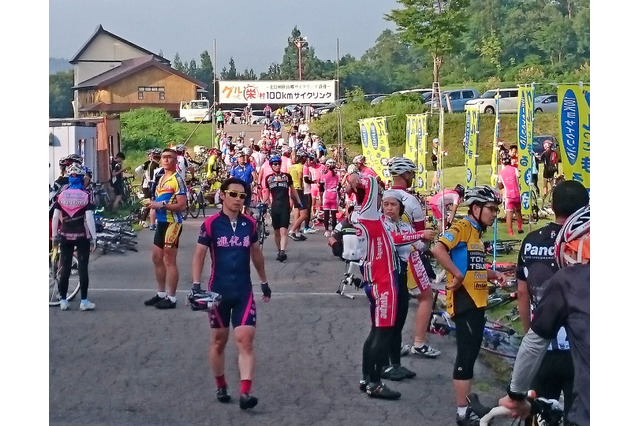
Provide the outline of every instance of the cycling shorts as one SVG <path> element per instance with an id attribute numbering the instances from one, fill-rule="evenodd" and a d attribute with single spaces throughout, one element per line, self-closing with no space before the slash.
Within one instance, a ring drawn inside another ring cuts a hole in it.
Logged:
<path id="1" fill-rule="evenodd" d="M 223 294 L 220 303 L 217 307 L 208 310 L 209 323 L 211 328 L 228 328 L 231 322 L 234 328 L 240 326 L 256 326 L 256 307 L 252 291 L 247 294 L 232 296 Z"/>
<path id="2" fill-rule="evenodd" d="M 514 212 L 515 211 L 520 211 L 521 207 L 521 202 L 519 198 L 513 198 L 509 199 L 509 198 L 505 200 L 505 210 L 508 211 Z"/>
<path id="3" fill-rule="evenodd" d="M 338 208 L 338 193 L 336 192 L 330 191 L 328 192 L 324 192 L 323 199 L 323 209 L 328 210 L 337 210 Z"/>
<path id="4" fill-rule="evenodd" d="M 320 192 L 319 185 L 317 184 L 312 184 L 311 187 L 311 195 L 312 199 L 316 199 L 320 197 Z"/>
<path id="5" fill-rule="evenodd" d="M 457 352 L 454 364 L 453 377 L 454 380 L 471 380 L 473 377 L 473 371 L 475 362 L 479 353 L 483 338 L 485 322 L 485 313 L 483 309 L 472 309 L 460 314 L 456 315 L 453 319 L 456 329 L 456 340 Z"/>
<path id="6" fill-rule="evenodd" d="M 181 234 L 182 230 L 182 224 L 174 222 L 162 222 L 158 221 L 154 237 L 154 245 L 162 249 L 167 248 L 178 248 L 179 238 Z"/>
<path id="7" fill-rule="evenodd" d="M 290 213 L 289 206 L 279 206 L 273 207 L 272 205 L 271 214 L 272 224 L 274 229 L 284 228 L 288 228 L 290 223 Z"/>
<path id="8" fill-rule="evenodd" d="M 124 183 L 121 181 L 117 180 L 114 184 L 113 182 L 112 185 L 114 192 L 116 196 L 121 195 L 119 196 L 124 196 Z"/>
<path id="9" fill-rule="evenodd" d="M 371 322 L 373 327 L 393 327 L 396 321 L 398 312 L 398 287 L 399 277 L 397 273 L 394 273 L 395 279 L 390 281 L 373 284 L 368 284 L 364 289 L 367 296 L 370 302 L 370 310 Z"/>
<path id="10" fill-rule="evenodd" d="M 431 280 L 427 273 L 427 267 L 430 268 L 430 265 L 426 265 L 427 259 L 420 256 L 420 251 L 413 250 L 410 255 L 408 260 L 407 283 L 407 287 L 411 295 L 417 296 L 426 292 L 431 291 Z"/>

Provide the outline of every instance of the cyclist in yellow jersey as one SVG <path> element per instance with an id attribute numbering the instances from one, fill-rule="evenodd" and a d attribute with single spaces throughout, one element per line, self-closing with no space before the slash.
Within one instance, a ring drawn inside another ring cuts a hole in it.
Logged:
<path id="1" fill-rule="evenodd" d="M 156 210 L 157 227 L 155 233 L 152 255 L 157 283 L 157 294 L 143 303 L 147 306 L 154 306 L 159 309 L 171 309 L 176 307 L 176 293 L 179 276 L 176 261 L 179 238 L 182 230 L 182 219 L 181 212 L 186 208 L 186 186 L 181 176 L 176 172 L 177 160 L 177 154 L 173 149 L 167 148 L 162 151 L 160 163 L 163 169 L 159 175 L 155 191 L 155 200 L 150 203 L 150 207 Z M 169 290 L 165 291 L 168 283 Z"/>
<path id="2" fill-rule="evenodd" d="M 307 219 L 310 205 L 310 200 L 304 195 L 303 178 L 303 170 L 306 159 L 306 155 L 304 151 L 300 150 L 296 152 L 295 158 L 295 162 L 289 169 L 289 173 L 293 180 L 293 188 L 297 193 L 298 197 L 302 203 L 302 207 L 295 204 L 293 206 L 293 218 L 292 225 L 287 235 L 295 241 L 303 241 L 307 238 L 300 232 L 300 228 L 304 221 Z"/>
<path id="3" fill-rule="evenodd" d="M 501 283 L 505 282 L 505 274 L 492 270 L 487 270 L 485 266 L 485 251 L 481 236 L 488 226 L 492 225 L 499 211 L 499 206 L 502 201 L 500 194 L 493 188 L 487 185 L 470 188 L 465 194 L 464 201 L 469 208 L 467 217 L 453 223 L 450 228 L 443 234 L 432 249 L 433 256 L 447 271 L 447 310 L 455 322 L 457 354 L 454 366 L 453 380 L 457 409 L 456 421 L 458 425 L 466 424 L 467 410 L 466 396 L 471 392 L 471 382 L 474 365 L 482 343 L 485 320 L 484 312 L 487 305 L 488 292 L 487 287 L 487 280 L 496 280 Z"/>

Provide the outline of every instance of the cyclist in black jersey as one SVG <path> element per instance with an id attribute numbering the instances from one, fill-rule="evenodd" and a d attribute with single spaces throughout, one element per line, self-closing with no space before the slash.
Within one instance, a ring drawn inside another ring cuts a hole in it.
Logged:
<path id="1" fill-rule="evenodd" d="M 562 225 L 568 217 L 589 203 L 589 194 L 585 187 L 577 181 L 564 181 L 555 188 L 552 204 L 556 220 L 539 229 L 528 234 L 522 242 L 519 254 L 516 276 L 518 280 L 518 305 L 520 317 L 525 333 L 530 329 L 531 311 L 536 308 L 551 278 L 559 269 L 555 257 L 555 242 Z M 563 326 L 554 340 L 552 340 L 531 387 L 536 393 L 536 397 L 559 400 L 561 391 L 564 395 L 565 414 L 571 408 L 574 371 L 566 331 Z"/>
<path id="2" fill-rule="evenodd" d="M 282 263 L 287 257 L 286 253 L 287 235 L 290 219 L 290 203 L 289 192 L 293 196 L 295 204 L 302 207 L 301 202 L 293 185 L 293 180 L 290 174 L 281 172 L 280 169 L 282 163 L 281 158 L 277 155 L 270 157 L 269 164 L 274 172 L 265 178 L 265 182 L 271 196 L 272 201 L 271 206 L 271 213 L 272 223 L 274 230 L 274 239 L 276 246 L 279 250 L 276 259 Z M 267 204 L 269 200 L 267 196 L 263 201 Z"/>
<path id="3" fill-rule="evenodd" d="M 571 344 L 571 354 L 574 368 L 573 399 L 565 414 L 564 425 L 590 425 L 590 206 L 586 205 L 567 219 L 558 233 L 554 249 L 556 262 L 561 269 L 550 278 L 534 311 L 530 329 L 523 339 L 516 360 L 507 396 L 501 398 L 499 404 L 511 409 L 513 417 L 525 417 L 529 414 L 530 406 L 526 399 L 527 393 L 548 346 L 557 335 L 560 328 L 564 326 Z"/>

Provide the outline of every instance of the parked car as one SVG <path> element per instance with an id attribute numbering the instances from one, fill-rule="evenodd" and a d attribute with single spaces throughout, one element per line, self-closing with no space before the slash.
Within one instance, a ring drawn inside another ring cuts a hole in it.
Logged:
<path id="1" fill-rule="evenodd" d="M 342 105 L 346 103 L 347 103 L 347 98 L 340 98 L 335 102 L 330 103 L 323 107 L 317 108 L 316 111 L 319 115 L 323 115 L 330 112 L 333 112 L 337 106 L 338 105 Z"/>
<path id="2" fill-rule="evenodd" d="M 559 144 L 556 138 L 552 135 L 538 135 L 533 137 L 532 146 L 532 150 L 536 159 L 536 163 L 540 163 L 540 157 L 544 150 L 543 144 L 545 140 L 550 140 L 552 143 L 552 149 L 558 153 L 558 162 L 561 162 L 561 156 L 559 150 Z"/>
<path id="3" fill-rule="evenodd" d="M 499 108 L 501 113 L 516 113 L 518 108 L 518 88 L 507 88 L 505 89 L 499 89 L 500 99 Z M 497 89 L 493 89 L 487 91 L 479 98 L 468 101 L 465 105 L 479 105 L 479 110 L 481 113 L 494 114 L 496 110 L 496 99 Z"/>
<path id="4" fill-rule="evenodd" d="M 447 96 L 448 97 L 451 105 L 451 112 L 464 112 L 466 103 L 470 100 L 479 98 L 479 92 L 475 89 L 458 89 L 454 90 L 441 91 L 441 104 L 444 106 L 445 110 L 448 110 Z M 426 99 L 424 104 L 431 107 L 432 101 L 431 92 L 422 96 Z"/>
<path id="5" fill-rule="evenodd" d="M 558 112 L 558 98 L 556 94 L 551 94 L 549 95 L 544 95 L 536 96 L 534 102 L 534 106 L 535 112 Z"/>
<path id="6" fill-rule="evenodd" d="M 389 96 L 387 95 L 381 95 L 375 98 L 371 101 L 371 105 L 375 105 L 380 103 L 381 102 L 386 98 Z"/>
<path id="7" fill-rule="evenodd" d="M 419 88 L 415 89 L 412 89 L 396 91 L 391 94 L 404 94 L 417 93 L 423 95 L 428 92 L 432 92 L 432 88 Z"/>

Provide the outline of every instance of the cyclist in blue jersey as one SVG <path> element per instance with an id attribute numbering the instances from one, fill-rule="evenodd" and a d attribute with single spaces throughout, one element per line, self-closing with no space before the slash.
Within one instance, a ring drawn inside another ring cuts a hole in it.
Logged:
<path id="1" fill-rule="evenodd" d="M 258 175 L 255 169 L 248 161 L 249 154 L 243 150 L 239 150 L 237 154 L 237 165 L 235 165 L 231 168 L 229 176 L 232 177 L 237 178 L 243 181 L 249 192 L 247 197 L 244 201 L 245 210 L 243 208 L 243 214 L 246 210 L 246 208 L 250 206 L 251 198 L 251 191 L 252 183 L 258 181 Z"/>
<path id="2" fill-rule="evenodd" d="M 176 307 L 176 299 L 175 295 L 177 290 L 179 275 L 176 261 L 179 238 L 182 231 L 182 217 L 181 212 L 186 208 L 186 186 L 182 178 L 176 171 L 177 161 L 177 152 L 170 148 L 162 150 L 160 161 L 163 173 L 158 175 L 158 180 L 155 190 L 155 200 L 150 202 L 149 207 L 156 210 L 157 227 L 155 231 L 152 253 L 152 260 L 154 264 L 157 284 L 157 294 L 144 302 L 145 306 L 154 306 L 159 309 L 172 309 Z M 168 284 L 168 292 L 165 290 Z"/>
<path id="3" fill-rule="evenodd" d="M 241 213 L 244 199 L 250 195 L 246 190 L 244 182 L 236 178 L 229 178 L 221 185 L 220 192 L 222 211 L 206 219 L 201 226 L 200 232 L 192 263 L 193 295 L 201 292 L 200 281 L 207 250 L 211 253 L 212 264 L 208 290 L 220 294 L 221 298 L 219 305 L 210 309 L 208 314 L 211 330 L 211 339 L 209 349 L 209 362 L 215 378 L 217 389 L 216 395 L 219 401 L 225 403 L 230 401 L 224 374 L 224 352 L 229 336 L 229 325 L 233 324 L 235 341 L 238 349 L 238 362 L 241 382 L 239 403 L 241 410 L 257 406 L 258 400 L 251 392 L 255 359 L 253 347 L 256 323 L 256 307 L 254 299 L 250 274 L 250 261 L 252 261 L 261 281 L 262 300 L 267 303 L 272 295 L 267 280 L 262 251 L 258 243 L 257 226 L 254 219 Z"/>

